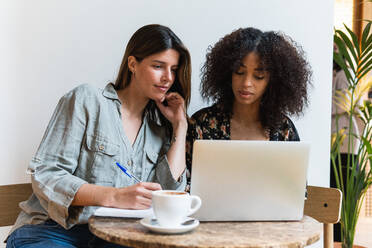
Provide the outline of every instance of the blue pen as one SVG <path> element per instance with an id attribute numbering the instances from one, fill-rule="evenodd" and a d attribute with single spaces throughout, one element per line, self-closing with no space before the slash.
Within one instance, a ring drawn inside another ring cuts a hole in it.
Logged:
<path id="1" fill-rule="evenodd" d="M 119 163 L 117 161 L 116 164 L 129 178 L 133 178 L 137 183 L 139 183 L 142 181 L 140 180 L 136 177 L 135 176 L 128 173 L 128 169 L 127 169 Z"/>

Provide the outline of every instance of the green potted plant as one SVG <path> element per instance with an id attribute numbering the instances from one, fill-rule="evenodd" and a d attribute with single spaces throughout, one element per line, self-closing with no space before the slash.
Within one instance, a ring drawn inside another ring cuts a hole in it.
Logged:
<path id="1" fill-rule="evenodd" d="M 331 159 L 337 187 L 342 191 L 343 195 L 341 214 L 341 232 L 342 248 L 349 248 L 353 247 L 356 226 L 364 197 L 367 190 L 372 183 L 372 171 L 368 169 L 368 163 L 372 165 L 372 105 L 370 101 L 365 101 L 361 103 L 362 96 L 368 92 L 372 84 L 372 80 L 367 80 L 366 75 L 372 70 L 372 46 L 371 21 L 367 21 L 370 22 L 365 26 L 360 40 L 345 24 L 346 33 L 340 30 L 335 30 L 334 41 L 338 49 L 334 54 L 334 60 L 342 69 L 346 76 L 348 84 L 348 88 L 341 91 L 337 91 L 333 99 L 336 104 L 346 112 L 348 120 L 348 126 L 339 128 L 337 124 L 337 131 L 332 135 Z M 347 144 L 347 157 L 346 162 L 341 160 L 340 148 L 344 143 Z M 359 133 L 355 133 L 355 119 L 359 119 L 363 123 L 363 127 Z"/>

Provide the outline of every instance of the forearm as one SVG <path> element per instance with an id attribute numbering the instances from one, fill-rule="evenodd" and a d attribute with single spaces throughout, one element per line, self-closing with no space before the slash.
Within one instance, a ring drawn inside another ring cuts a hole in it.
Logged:
<path id="1" fill-rule="evenodd" d="M 76 206 L 99 206 L 112 207 L 115 205 L 114 202 L 115 189 L 114 187 L 110 187 L 91 184 L 83 184 L 76 193 L 71 205 Z"/>
<path id="2" fill-rule="evenodd" d="M 170 168 L 173 178 L 177 181 L 184 171 L 186 166 L 185 153 L 186 134 L 187 130 L 187 122 L 182 122 L 177 125 L 174 125 L 173 130 L 173 138 L 174 136 L 176 140 L 172 139 L 172 143 L 169 150 L 168 151 L 167 156 Z"/>

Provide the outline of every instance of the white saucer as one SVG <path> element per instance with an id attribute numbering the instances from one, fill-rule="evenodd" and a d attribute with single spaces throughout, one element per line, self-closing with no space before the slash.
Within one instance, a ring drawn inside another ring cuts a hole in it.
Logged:
<path id="1" fill-rule="evenodd" d="M 174 227 L 163 227 L 158 224 L 156 220 L 150 217 L 146 217 L 148 218 L 141 219 L 140 222 L 143 226 L 154 232 L 168 234 L 175 234 L 187 232 L 192 230 L 198 226 L 200 222 L 196 219 L 188 217 L 185 219 L 185 223 L 187 221 L 193 220 L 193 222 L 189 224 L 186 224 Z"/>

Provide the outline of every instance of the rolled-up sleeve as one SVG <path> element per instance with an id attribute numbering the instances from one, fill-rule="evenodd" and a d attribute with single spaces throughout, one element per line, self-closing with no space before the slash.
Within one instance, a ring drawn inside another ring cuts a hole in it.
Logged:
<path id="1" fill-rule="evenodd" d="M 186 138 L 186 149 L 185 147 L 186 153 L 186 166 L 189 175 L 191 174 L 192 162 L 193 145 L 194 141 L 199 137 L 197 137 L 196 128 L 196 121 L 195 121 L 192 116 L 188 121 L 188 128 Z M 189 184 L 191 177 L 190 176 L 187 176 L 187 180 Z"/>
<path id="2" fill-rule="evenodd" d="M 77 192 L 81 185 L 87 182 L 80 178 L 73 175 L 78 165 L 79 156 L 85 131 L 87 114 L 84 109 L 83 104 L 79 103 L 79 96 L 73 91 L 61 98 L 55 110 L 36 154 L 30 163 L 29 170 L 32 174 L 32 187 L 43 208 L 47 211 L 50 218 L 51 218 L 67 229 L 67 220 L 69 216 L 69 208 Z"/>
<path id="3" fill-rule="evenodd" d="M 162 189 L 167 189 L 184 191 L 186 186 L 186 169 L 179 178 L 179 180 L 175 180 L 172 175 L 170 169 L 169 163 L 166 155 L 164 154 L 160 156 L 159 157 L 158 162 L 156 167 L 155 170 L 155 181 L 159 183 L 162 187 Z"/>

